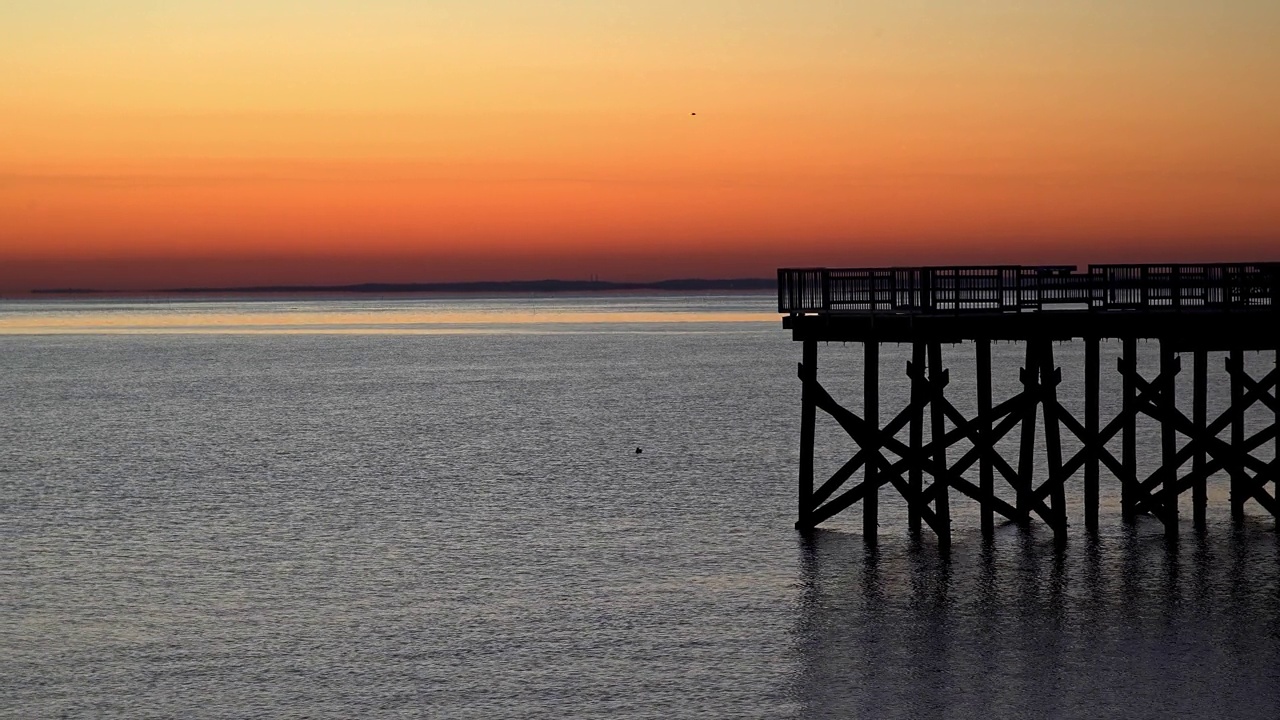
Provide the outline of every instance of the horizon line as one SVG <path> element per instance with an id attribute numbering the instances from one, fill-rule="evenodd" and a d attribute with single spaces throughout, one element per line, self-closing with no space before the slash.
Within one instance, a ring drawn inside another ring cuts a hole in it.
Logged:
<path id="1" fill-rule="evenodd" d="M 644 282 L 596 280 L 573 280 L 553 279 L 500 281 L 492 280 L 472 281 L 396 283 L 392 282 L 371 282 L 331 285 L 271 285 L 212 287 L 205 286 L 145 289 L 77 288 L 34 288 L 27 291 L 26 295 L 108 295 L 253 293 L 257 294 L 320 293 L 443 293 L 596 292 L 639 290 L 703 291 L 708 290 L 777 290 L 776 278 L 735 278 L 723 279 L 683 278 Z"/>

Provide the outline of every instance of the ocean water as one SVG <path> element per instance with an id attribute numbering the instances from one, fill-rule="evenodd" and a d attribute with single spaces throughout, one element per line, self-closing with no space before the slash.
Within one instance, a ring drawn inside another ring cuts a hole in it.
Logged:
<path id="1" fill-rule="evenodd" d="M 1252 502 L 1242 526 L 1229 523 L 1225 477 L 1210 482 L 1210 528 L 1196 534 L 1184 504 L 1184 532 L 1172 545 L 1155 519 L 1121 522 L 1115 483 L 1104 473 L 1101 531 L 1084 533 L 1078 477 L 1067 492 L 1074 525 L 1066 549 L 1057 551 L 1047 528 L 999 525 L 993 543 L 982 543 L 976 504 L 953 496 L 954 545 L 942 556 L 929 536 L 909 538 L 901 499 L 882 489 L 879 543 L 864 543 L 858 505 L 807 536 L 793 530 L 799 418 L 798 344 L 789 341 L 767 295 L 633 296 L 189 301 L 0 302 L 0 718 L 198 718 L 559 718 L 1280 717 L 1280 549 L 1272 518 Z M 860 412 L 860 347 L 822 346 L 819 376 L 837 398 Z M 882 349 L 881 417 L 905 405 L 907 347 Z M 820 416 L 817 472 L 826 477 L 854 447 L 833 422 Z M 972 347 L 948 347 L 955 403 L 972 410 Z M 1020 346 L 995 347 L 996 401 L 1015 393 Z M 1063 402 L 1079 408 L 1081 346 L 1055 346 L 1064 373 Z M 1210 417 L 1226 405 L 1221 357 L 1211 361 Z M 1114 346 L 1104 353 L 1104 417 L 1115 409 Z M 1156 429 L 1143 425 L 1141 462 L 1151 469 L 1159 457 Z M 1245 357 L 1256 376 L 1273 366 L 1270 354 Z M 1144 369 L 1153 375 L 1153 344 L 1140 350 Z M 1250 430 L 1265 428 L 1270 415 L 1258 407 Z"/>

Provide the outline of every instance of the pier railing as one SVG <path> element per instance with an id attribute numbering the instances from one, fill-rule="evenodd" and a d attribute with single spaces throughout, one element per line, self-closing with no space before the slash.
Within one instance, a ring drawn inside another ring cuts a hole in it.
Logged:
<path id="1" fill-rule="evenodd" d="M 1280 262 L 1255 263 L 1142 265 L 1138 264 L 1089 265 L 1085 272 L 1076 272 L 1076 266 L 956 266 L 864 268 L 786 268 L 778 270 L 779 312 L 784 314 L 1017 312 L 1022 310 L 1069 309 L 1162 311 L 1188 308 L 1251 309 L 1277 306 L 1280 295 Z"/>

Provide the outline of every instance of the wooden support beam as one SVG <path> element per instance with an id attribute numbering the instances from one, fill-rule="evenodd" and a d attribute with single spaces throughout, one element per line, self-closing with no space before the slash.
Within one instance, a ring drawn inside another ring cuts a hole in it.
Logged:
<path id="1" fill-rule="evenodd" d="M 1087 532 L 1096 533 L 1098 529 L 1099 491 L 1099 449 L 1098 444 L 1100 365 L 1100 342 L 1098 337 L 1085 338 L 1085 437 L 1081 439 L 1085 446 L 1082 452 L 1088 453 L 1086 457 L 1084 486 L 1085 524 Z"/>
<path id="2" fill-rule="evenodd" d="M 1122 516 L 1129 521 L 1134 517 L 1134 485 L 1136 481 L 1136 388 L 1132 374 L 1124 374 L 1122 389 L 1123 417 L 1122 442 L 1122 464 L 1124 472 L 1120 479 L 1122 484 Z M 1122 359 L 1123 364 L 1136 372 L 1137 353 L 1136 348 L 1136 338 L 1126 336 L 1123 340 Z"/>
<path id="3" fill-rule="evenodd" d="M 976 429 L 970 429 L 966 436 L 971 440 L 973 447 L 952 466 L 951 470 L 956 473 L 963 473 L 976 462 L 983 459 L 990 465 L 1000 462 L 998 451 L 994 450 L 994 444 L 999 441 L 1016 425 L 1021 421 L 1020 406 L 1028 401 L 1021 394 L 1012 399 L 1018 400 L 1018 407 L 1007 415 L 995 429 L 986 431 L 986 438 L 981 437 Z M 949 403 L 945 403 L 944 408 L 948 418 L 955 422 L 959 414 Z M 1010 469 L 1010 476 L 1016 481 L 1016 474 Z M 955 440 L 950 440 L 946 446 L 954 444 Z"/>
<path id="4" fill-rule="evenodd" d="M 802 381 L 802 418 L 801 416 L 798 503 L 798 516 L 796 525 L 798 529 L 806 530 L 814 527 L 809 516 L 812 509 L 814 448 L 816 413 L 815 399 L 813 389 L 816 384 L 817 354 L 816 340 L 805 340 L 803 344 L 800 374 Z"/>
<path id="5" fill-rule="evenodd" d="M 1161 489 L 1172 473 L 1176 478 L 1176 470 L 1193 458 L 1197 449 L 1207 446 L 1202 434 L 1194 437 L 1175 454 L 1171 463 L 1164 463 L 1145 479 L 1137 483 L 1135 487 L 1136 491 L 1135 509 L 1139 512 L 1145 512 L 1150 510 L 1148 501 L 1152 498 L 1162 498 Z M 1162 419 L 1168 416 L 1163 413 L 1157 413 L 1157 419 Z"/>
<path id="6" fill-rule="evenodd" d="M 949 498 L 947 487 L 948 479 L 945 472 L 933 474 L 933 485 L 941 484 L 941 491 L 936 497 L 934 510 L 938 518 L 938 538 L 940 548 L 949 548 L 951 541 Z M 945 418 L 943 410 L 938 402 L 931 400 L 931 436 L 934 441 L 933 461 L 939 467 L 946 468 L 946 445 L 941 440 L 945 435 Z M 937 341 L 928 343 L 928 356 L 930 379 L 941 378 L 944 372 L 941 356 L 941 344 Z"/>
<path id="7" fill-rule="evenodd" d="M 1090 445 L 1084 438 L 1086 433 L 1077 420 L 1073 417 L 1059 404 L 1052 408 L 1046 408 L 1046 413 L 1052 412 L 1060 423 L 1071 431 L 1087 445 L 1074 454 L 1070 460 L 1063 464 L 1061 473 L 1064 478 L 1069 478 L 1084 465 L 1088 457 L 1095 457 L 1103 463 L 1118 478 L 1123 476 L 1125 471 L 1120 461 L 1099 441 Z M 1034 498 L 1041 499 L 1048 496 L 1048 488 L 1042 485 L 1035 493 Z"/>
<path id="8" fill-rule="evenodd" d="M 1194 351 L 1193 368 L 1193 420 L 1197 430 L 1203 435 L 1207 425 L 1207 351 L 1198 348 Z M 1200 473 L 1193 487 L 1193 521 L 1196 530 L 1204 530 L 1206 526 L 1207 490 L 1207 478 L 1204 472 L 1206 457 L 1204 443 L 1197 443 L 1193 440 L 1195 447 L 1193 458 L 1193 472 Z"/>
<path id="9" fill-rule="evenodd" d="M 991 339 L 978 339 L 976 343 L 977 405 L 979 420 L 976 445 L 983 448 L 989 448 L 993 444 L 991 421 Z M 982 452 L 979 459 L 980 493 L 982 498 L 981 517 L 981 530 L 984 538 L 990 540 L 994 533 L 994 519 L 992 501 L 995 497 L 994 492 L 994 473 L 989 453 Z"/>
<path id="10" fill-rule="evenodd" d="M 913 378 L 911 388 L 911 399 L 917 410 L 911 417 L 909 433 L 910 452 L 914 455 L 919 455 L 923 439 L 923 404 L 924 384 L 920 378 Z M 908 503 L 908 523 L 909 533 L 914 537 L 918 537 L 921 531 L 921 512 L 919 507 Z M 923 489 L 923 477 L 921 468 L 916 464 L 909 471 L 909 485 L 912 495 L 918 497 Z M 922 371 L 925 366 L 926 350 L 924 343 L 915 341 L 912 348 L 912 362 L 915 368 Z"/>
<path id="11" fill-rule="evenodd" d="M 1020 393 L 992 410 L 993 417 L 1003 412 L 1002 407 L 1008 408 L 1008 415 L 992 434 L 991 444 L 981 445 L 976 436 L 976 425 L 970 422 L 964 423 L 968 438 L 976 445 L 948 470 L 952 483 L 956 485 L 959 474 L 971 466 L 978 456 L 987 457 L 1010 486 L 1017 490 L 1020 476 L 995 448 L 994 444 L 1006 435 L 1013 426 L 1022 422 L 1026 408 L 1034 409 L 1035 397 L 1025 393 Z M 1051 512 L 1041 498 L 1033 495 L 1030 509 L 1050 523 Z M 963 417 L 945 397 L 937 397 L 937 402 L 941 404 L 949 419 L 956 423 L 962 423 Z M 932 487 L 924 493 L 927 500 L 932 498 L 931 493 L 939 488 Z M 998 503 L 995 510 L 1002 512 Z M 946 445 L 954 444 L 954 439 Z M 1017 517 L 1010 520 L 1020 521 Z"/>
<path id="12" fill-rule="evenodd" d="M 1269 427 L 1245 440 L 1238 448 L 1220 439 L 1212 432 L 1212 424 L 1200 439 L 1206 445 L 1209 453 L 1216 456 L 1220 454 L 1226 457 L 1227 466 L 1234 465 L 1262 474 L 1269 474 L 1270 464 L 1252 456 L 1248 453 L 1273 436 L 1273 430 Z M 1190 437 L 1195 437 L 1196 430 L 1192 421 L 1180 412 L 1161 414 L 1160 418 L 1168 418 L 1176 431 Z"/>
<path id="13" fill-rule="evenodd" d="M 1151 383 L 1146 383 L 1124 359 L 1118 359 L 1117 366 L 1122 378 L 1132 381 L 1136 395 L 1129 404 L 1133 408 L 1124 410 L 1111 421 L 1099 434 L 1097 446 L 1102 447 L 1113 439 L 1117 433 L 1121 433 L 1143 408 L 1154 400 L 1174 379 L 1174 375 L 1159 375 Z M 1088 440 L 1083 430 L 1078 430 L 1081 426 L 1073 421 L 1073 430 L 1084 443 Z"/>
<path id="14" fill-rule="evenodd" d="M 1239 372 L 1231 372 L 1233 366 L 1238 369 L 1243 368 L 1243 352 L 1238 349 L 1232 349 L 1229 354 L 1227 365 L 1230 376 L 1230 389 L 1231 409 L 1237 411 L 1231 420 L 1230 445 L 1237 453 L 1242 448 L 1244 439 L 1244 413 L 1240 412 L 1244 394 L 1244 390 Z M 1238 473 L 1232 473 L 1230 484 L 1231 517 L 1234 522 L 1242 522 L 1244 518 L 1244 505 L 1246 498 Z"/>
<path id="15" fill-rule="evenodd" d="M 1256 484 L 1250 491 L 1250 496 L 1256 501 L 1266 510 L 1274 516 L 1280 513 L 1280 504 L 1274 497 L 1269 494 L 1265 488 L 1265 477 L 1261 480 L 1254 478 Z"/>
<path id="16" fill-rule="evenodd" d="M 1245 471 L 1246 466 L 1258 473 L 1268 474 L 1268 466 L 1249 454 L 1272 437 L 1273 427 L 1241 441 L 1243 445 L 1226 443 L 1216 437 L 1221 431 L 1244 416 L 1247 410 L 1275 384 L 1280 381 L 1280 373 L 1271 372 L 1259 382 L 1252 381 L 1235 362 L 1227 361 L 1228 372 L 1248 390 L 1217 418 L 1202 429 L 1177 409 L 1158 401 L 1147 402 L 1146 398 L 1159 386 L 1160 394 L 1167 390 L 1168 382 L 1180 368 L 1180 362 L 1176 361 L 1152 383 L 1147 383 L 1131 368 L 1121 367 L 1122 373 L 1129 377 L 1140 391 L 1138 402 L 1141 411 L 1162 423 L 1169 422 L 1190 441 L 1177 452 L 1172 465 L 1176 467 L 1186 463 L 1200 447 L 1215 456 L 1206 477 L 1224 466 L 1232 476 L 1234 492 L 1242 502 L 1255 495 L 1254 478 Z M 1155 492 L 1167 479 L 1169 472 L 1167 462 L 1145 480 L 1133 484 L 1134 512 L 1161 512 L 1163 494 Z M 1216 457 L 1220 454 L 1226 459 L 1219 464 Z M 1245 483 L 1237 489 L 1236 482 Z M 1179 493 L 1187 489 L 1180 486 Z"/>
<path id="17" fill-rule="evenodd" d="M 1036 404 L 1031 404 L 1023 414 L 1018 474 L 1017 507 L 1023 522 L 1027 522 L 1031 511 L 1033 484 L 1033 468 L 1035 444 Z M 1025 366 L 1021 372 L 1021 380 L 1026 394 L 1037 402 L 1039 398 L 1038 375 L 1039 361 L 1036 342 L 1030 340 L 1026 345 L 1026 355 Z"/>
<path id="18" fill-rule="evenodd" d="M 1179 425 L 1179 431 L 1190 436 L 1196 435 L 1194 423 L 1175 407 L 1168 408 L 1157 400 L 1145 401 L 1149 397 L 1158 398 L 1181 367 L 1180 361 L 1175 358 L 1169 373 L 1163 373 L 1154 381 L 1149 383 L 1136 373 L 1122 368 L 1121 372 L 1127 374 L 1141 393 L 1138 399 L 1139 411 L 1157 420 L 1166 416 L 1173 417 Z M 1206 441 L 1216 438 L 1218 434 L 1236 419 L 1243 418 L 1246 411 L 1275 384 L 1280 381 L 1280 373 L 1269 373 L 1262 381 L 1245 383 L 1250 389 L 1244 393 L 1240 400 L 1209 424 L 1204 434 Z M 1248 379 L 1244 375 L 1240 374 L 1241 379 Z"/>
<path id="19" fill-rule="evenodd" d="M 1273 458 L 1271 463 L 1274 492 L 1274 497 L 1280 500 L 1280 433 L 1278 433 L 1274 441 Z M 1280 374 L 1280 330 L 1273 322 L 1272 333 L 1276 341 L 1273 373 Z M 1275 394 L 1274 398 L 1277 402 L 1272 406 L 1273 412 L 1273 430 L 1280 428 L 1280 389 Z M 1280 524 L 1280 503 L 1274 503 L 1273 508 L 1273 516 Z M 1273 276 L 1273 283 L 1280 280 Z"/>
<path id="20" fill-rule="evenodd" d="M 1280 374 L 1275 369 L 1260 380 L 1253 380 L 1244 369 L 1243 364 L 1228 360 L 1226 365 L 1228 373 L 1240 381 L 1247 396 L 1254 398 L 1246 404 L 1250 406 L 1256 402 L 1260 402 L 1275 412 L 1280 412 L 1280 406 L 1275 395 L 1270 394 L 1270 389 Z M 1257 390 L 1262 394 L 1254 394 Z"/>
<path id="21" fill-rule="evenodd" d="M 987 426 L 1008 416 L 1018 416 L 1030 398 L 1022 392 L 1002 402 L 977 418 L 967 419 L 944 397 L 936 395 L 933 399 L 943 404 L 944 411 L 955 427 L 944 435 L 942 439 L 948 448 L 961 439 L 968 439 L 976 445 L 980 436 L 978 429 L 982 426 Z M 996 436 L 992 442 L 997 442 L 1001 436 Z M 925 450 L 930 448 L 926 445 Z"/>
<path id="22" fill-rule="evenodd" d="M 861 448 L 821 486 L 812 493 L 810 500 L 812 507 L 816 507 L 827 499 L 837 490 L 865 464 L 868 454 L 867 450 Z"/>
<path id="23" fill-rule="evenodd" d="M 1149 384 L 1144 384 L 1140 377 L 1133 373 L 1133 380 L 1138 392 L 1131 410 L 1123 411 L 1109 422 L 1107 426 L 1091 441 L 1089 432 L 1060 405 L 1053 409 L 1058 419 L 1085 446 L 1064 464 L 1063 472 L 1066 477 L 1072 476 L 1092 456 L 1096 456 L 1118 479 L 1137 488 L 1141 485 L 1112 454 L 1106 447 L 1106 443 L 1125 427 L 1134 416 L 1148 403 L 1148 399 L 1155 397 L 1174 381 L 1174 375 L 1161 375 Z M 1122 374 L 1132 373 L 1121 359 L 1117 364 Z M 1037 493 L 1036 498 L 1044 498 L 1045 494 Z M 1137 494 L 1134 501 L 1141 499 L 1142 493 Z"/>
<path id="24" fill-rule="evenodd" d="M 879 429 L 879 382 L 878 378 L 879 362 L 879 342 L 873 339 L 869 339 L 864 342 L 864 419 L 874 427 Z M 875 543 L 878 533 L 878 486 L 876 477 L 877 467 L 875 463 L 868 463 L 865 468 L 865 478 L 864 483 L 868 489 L 863 500 L 863 530 L 864 540 Z M 879 451 L 878 445 L 874 450 Z"/>
<path id="25" fill-rule="evenodd" d="M 959 488 L 963 486 L 972 487 L 962 476 L 963 472 L 974 463 L 979 455 L 989 458 L 997 470 L 1001 472 L 1012 487 L 1017 487 L 1017 473 L 996 451 L 993 444 L 1006 434 L 1012 427 L 1021 421 L 1021 413 L 1011 412 L 993 434 L 993 443 L 985 447 L 979 446 L 975 430 L 971 428 L 969 437 L 976 446 L 968 452 L 954 465 L 949 468 L 939 468 L 936 463 L 926 462 L 923 467 L 930 473 L 944 472 L 952 486 Z M 1039 497 L 1033 497 L 1031 509 L 1050 524 L 1051 512 Z M 961 417 L 958 411 L 944 398 L 939 397 L 938 401 L 949 419 L 957 423 Z M 924 491 L 922 498 L 927 502 L 932 501 L 945 486 L 936 484 Z M 1015 513 L 1016 509 L 991 495 L 995 511 L 1005 514 L 1006 508 Z M 1033 404 L 1033 400 L 1020 394 L 1013 399 L 1018 401 L 1019 407 L 1024 404 Z M 912 461 L 905 458 L 893 464 L 895 469 Z M 922 456 L 927 458 L 932 448 L 932 442 L 923 449 Z M 977 499 L 986 496 L 976 490 L 971 496 Z M 1018 521 L 1016 516 L 1005 515 L 1009 520 Z"/>
<path id="26" fill-rule="evenodd" d="M 1217 432 L 1228 422 L 1243 416 L 1243 409 L 1248 407 L 1253 394 L 1246 394 L 1239 404 L 1210 425 L 1200 437 L 1200 441 L 1206 444 L 1210 453 L 1215 455 L 1220 454 L 1227 458 L 1228 468 L 1240 477 L 1247 477 L 1243 472 L 1246 468 L 1260 474 L 1269 474 L 1270 465 L 1250 455 L 1248 451 L 1251 447 L 1248 440 L 1237 446 L 1223 441 L 1217 437 Z M 1170 422 L 1176 431 L 1194 439 L 1198 434 L 1193 422 L 1174 407 L 1160 405 L 1151 410 L 1151 416 L 1161 422 Z M 1136 376 L 1133 381 L 1141 388 L 1146 382 Z M 1248 498 L 1252 491 L 1246 488 L 1243 497 Z M 1266 437 L 1270 438 L 1270 431 L 1264 431 Z"/>
<path id="27" fill-rule="evenodd" d="M 1230 452 L 1226 457 L 1212 456 L 1201 469 L 1192 471 L 1178 480 L 1177 489 L 1178 495 L 1193 488 L 1200 480 L 1224 469 L 1231 473 L 1239 473 L 1246 497 L 1250 497 L 1259 483 L 1256 476 L 1250 476 L 1242 470 L 1236 470 L 1243 466 Z M 1248 438 L 1243 445 L 1242 452 L 1249 453 L 1280 435 L 1274 425 Z M 1158 512 L 1162 495 L 1147 495 L 1140 500 L 1136 507 L 1136 512 Z M 1157 485 L 1163 481 L 1163 473 L 1156 473 L 1157 477 L 1147 482 Z M 1201 439 L 1200 444 L 1208 446 L 1209 442 Z"/>
<path id="28" fill-rule="evenodd" d="M 827 499 L 837 490 L 867 462 L 868 450 L 861 448 L 821 486 L 812 492 L 810 500 L 810 507 L 815 508 Z M 916 409 L 912 404 L 908 404 L 882 431 L 882 435 L 892 437 L 896 435 L 907 423 L 909 419 L 916 413 Z M 801 378 L 805 377 L 802 369 Z"/>
<path id="29" fill-rule="evenodd" d="M 945 482 L 958 476 L 945 465 L 929 457 L 939 446 L 945 451 L 946 443 L 932 444 L 920 452 L 914 452 L 907 446 L 883 430 L 874 428 L 863 419 L 842 406 L 815 380 L 812 384 L 811 392 L 816 407 L 831 415 L 860 446 L 881 448 L 899 455 L 902 459 L 890 466 L 884 459 L 881 452 L 868 453 L 868 462 L 878 462 L 880 467 L 896 475 L 903 469 L 918 467 L 936 478 L 943 478 Z M 948 381 L 948 373 L 944 370 L 936 380 L 929 380 L 926 390 L 931 394 L 925 397 L 935 398 L 944 410 L 948 405 L 941 395 Z M 908 488 L 903 497 L 910 498 L 923 497 L 936 500 L 936 494 L 946 490 L 947 482 L 935 483 L 926 491 L 920 493 Z"/>
<path id="30" fill-rule="evenodd" d="M 1179 466 L 1176 461 L 1177 449 L 1176 432 L 1172 417 L 1165 417 L 1161 421 L 1162 467 L 1164 471 L 1162 520 L 1164 520 L 1166 537 L 1176 537 L 1178 533 L 1178 496 L 1176 491 L 1177 471 Z M 1174 367 L 1175 357 L 1171 342 L 1163 337 L 1160 341 L 1160 369 L 1162 374 L 1169 372 Z M 1175 390 L 1172 384 L 1161 397 L 1163 408 L 1168 415 L 1177 412 Z"/>
<path id="31" fill-rule="evenodd" d="M 914 492 L 908 483 L 904 482 L 900 475 L 889 474 L 889 481 L 908 502 L 908 507 L 916 507 L 921 518 L 937 533 L 941 533 L 937 517 L 933 510 L 923 503 Z"/>
<path id="32" fill-rule="evenodd" d="M 1244 392 L 1243 403 L 1246 409 L 1256 403 L 1260 402 L 1276 410 L 1275 398 L 1269 394 L 1271 390 L 1280 380 L 1280 368 L 1274 369 L 1258 380 L 1254 380 L 1244 369 L 1242 359 L 1235 361 L 1229 358 L 1226 364 L 1227 373 L 1240 381 Z"/>
<path id="33" fill-rule="evenodd" d="M 1050 412 L 1049 408 L 1057 408 L 1056 388 L 1061 380 L 1061 372 L 1054 366 L 1052 342 L 1044 339 L 1037 353 L 1038 357 L 1043 403 L 1046 409 L 1044 414 L 1048 477 L 1047 482 L 1050 488 L 1051 512 L 1054 520 L 1051 524 L 1054 529 L 1056 542 L 1060 544 L 1065 543 L 1068 524 L 1065 495 L 1065 477 L 1062 472 L 1062 453 L 1058 417 L 1057 413 Z"/>
<path id="34" fill-rule="evenodd" d="M 1173 430 L 1192 439 L 1190 444 L 1175 454 L 1172 466 L 1176 468 L 1191 456 L 1195 443 L 1203 443 L 1216 460 L 1220 454 L 1233 480 L 1233 511 L 1250 497 L 1255 497 L 1269 512 L 1272 507 L 1270 496 L 1259 492 L 1255 481 L 1259 475 L 1249 476 L 1246 468 L 1257 474 L 1269 476 L 1271 466 L 1248 453 L 1258 445 L 1259 434 L 1245 441 L 1241 426 L 1239 442 L 1227 443 L 1218 438 L 1218 433 L 1229 424 L 1234 425 L 1242 421 L 1245 412 L 1259 397 L 1280 380 L 1280 373 L 1271 372 L 1260 382 L 1251 384 L 1252 389 L 1236 399 L 1232 406 L 1202 432 L 1196 428 L 1195 423 L 1172 404 L 1165 401 L 1154 402 L 1141 410 L 1159 422 L 1169 424 Z M 1137 503 L 1150 509 L 1164 506 L 1163 502 L 1153 504 L 1142 493 L 1165 481 L 1168 476 L 1163 466 L 1146 481 L 1135 485 Z M 1153 387 L 1155 383 L 1148 383 L 1130 369 L 1121 369 L 1137 388 L 1147 391 Z M 1181 364 L 1175 359 L 1162 377 L 1176 373 Z M 1228 370 L 1239 363 L 1228 360 Z M 1244 373 L 1235 373 L 1233 377 L 1240 379 Z M 1270 431 L 1263 431 L 1269 440 Z M 1233 426 L 1233 440 L 1236 434 Z"/>
<path id="35" fill-rule="evenodd" d="M 859 484 L 832 500 L 812 510 L 810 516 L 811 524 L 815 526 L 844 510 L 860 500 L 864 500 L 869 494 L 877 491 L 880 485 L 890 482 L 888 476 L 875 475 L 874 477 Z M 870 462 L 867 466 L 873 466 L 876 462 Z"/>
<path id="36" fill-rule="evenodd" d="M 998 512 L 1007 519 L 1015 522 L 1018 516 L 1016 508 L 992 494 L 984 493 L 981 488 L 962 478 L 952 477 L 950 486 L 970 498 L 976 500 Z"/>

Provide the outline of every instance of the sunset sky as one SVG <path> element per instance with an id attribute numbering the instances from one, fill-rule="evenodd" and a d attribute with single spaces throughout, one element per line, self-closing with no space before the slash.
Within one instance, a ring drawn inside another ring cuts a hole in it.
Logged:
<path id="1" fill-rule="evenodd" d="M 1280 259 L 1280 3 L 1273 0 L 809 0 L 0 0 L 0 293 L 39 287 L 163 288 L 184 285 L 602 277 L 615 280 L 772 275 L 778 265 Z"/>

